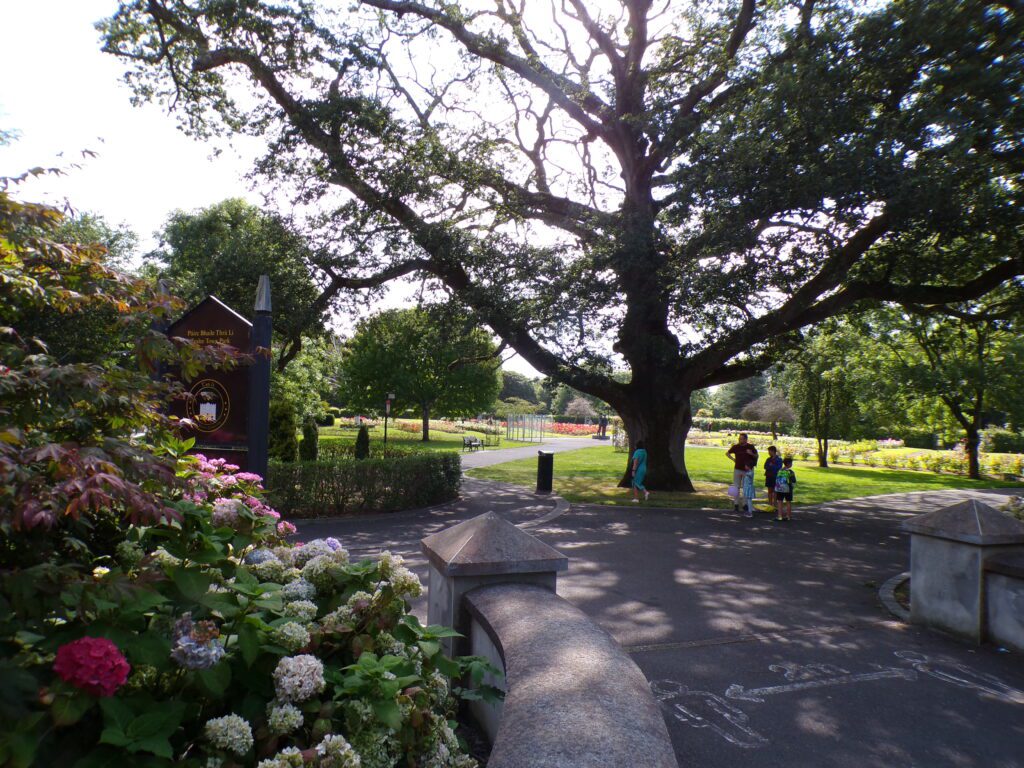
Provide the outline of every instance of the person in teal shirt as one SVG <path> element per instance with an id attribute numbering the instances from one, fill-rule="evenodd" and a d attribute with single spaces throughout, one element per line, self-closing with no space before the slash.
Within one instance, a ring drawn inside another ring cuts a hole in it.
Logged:
<path id="1" fill-rule="evenodd" d="M 634 503 L 639 503 L 639 491 L 643 492 L 645 501 L 649 498 L 649 492 L 643 484 L 646 473 L 647 465 L 647 452 L 645 448 L 645 444 L 643 440 L 638 440 L 633 454 L 632 463 L 632 483 L 633 499 Z"/>

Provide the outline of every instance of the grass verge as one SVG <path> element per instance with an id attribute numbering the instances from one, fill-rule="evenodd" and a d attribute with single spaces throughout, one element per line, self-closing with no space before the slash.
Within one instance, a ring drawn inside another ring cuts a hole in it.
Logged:
<path id="1" fill-rule="evenodd" d="M 958 475 L 879 468 L 836 466 L 824 469 L 810 462 L 794 462 L 797 478 L 794 506 L 814 504 L 842 499 L 903 492 L 968 488 L 974 489 L 1016 487 L 1020 484 L 987 479 L 976 481 Z M 614 452 L 610 445 L 556 454 L 554 469 L 554 491 L 572 503 L 631 504 L 630 490 L 616 487 L 626 465 L 626 454 Z M 725 492 L 732 478 L 732 463 L 724 454 L 724 449 L 715 447 L 687 447 L 686 466 L 697 491 L 693 494 L 653 492 L 646 506 L 659 507 L 706 507 L 725 508 L 733 505 Z M 468 471 L 469 476 L 533 487 L 536 481 L 536 459 L 527 459 Z M 758 467 L 755 483 L 761 504 L 765 501 L 763 468 Z"/>

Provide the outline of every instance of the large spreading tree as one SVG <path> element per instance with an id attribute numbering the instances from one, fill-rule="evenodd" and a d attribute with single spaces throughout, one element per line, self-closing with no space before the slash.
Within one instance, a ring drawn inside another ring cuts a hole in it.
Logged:
<path id="1" fill-rule="evenodd" d="M 763 369 L 798 330 L 868 300 L 936 305 L 974 298 L 1023 273 L 1020 223 L 1024 190 L 1024 10 L 1016 3 L 955 0 L 651 2 L 644 0 L 461 3 L 450 0 L 361 0 L 353 6 L 305 1 L 133 0 L 102 25 L 106 49 L 125 60 L 137 98 L 170 104 L 187 130 L 202 138 L 220 130 L 265 136 L 269 149 L 257 170 L 322 213 L 318 223 L 337 238 L 325 292 L 372 287 L 400 276 L 417 275 L 454 295 L 541 373 L 608 402 L 623 418 L 631 441 L 647 440 L 650 487 L 690 489 L 683 456 L 693 390 L 746 378 Z M 952 257 L 942 244 L 950 238 L 976 246 L 969 260 Z M 624 364 L 632 376 L 623 383 L 611 374 Z"/>

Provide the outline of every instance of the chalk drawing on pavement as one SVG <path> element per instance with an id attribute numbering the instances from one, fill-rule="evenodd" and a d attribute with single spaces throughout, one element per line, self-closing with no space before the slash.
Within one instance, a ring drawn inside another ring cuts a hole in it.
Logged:
<path id="1" fill-rule="evenodd" d="M 932 659 L 925 655 L 915 651 L 897 651 L 893 654 L 903 660 L 909 662 L 916 671 L 947 683 L 976 691 L 984 695 L 988 695 L 1009 703 L 1024 704 L 1024 692 L 1011 686 L 994 676 L 977 672 L 962 664 Z"/>
<path id="2" fill-rule="evenodd" d="M 748 716 L 736 702 L 763 703 L 767 697 L 807 690 L 884 680 L 917 681 L 920 674 L 1012 704 L 1024 704 L 1024 692 L 991 675 L 974 671 L 966 665 L 934 659 L 915 651 L 896 651 L 894 656 L 909 664 L 910 668 L 870 664 L 871 671 L 855 673 L 831 664 L 783 662 L 769 666 L 770 671 L 782 675 L 786 683 L 749 688 L 736 683 L 729 685 L 722 696 L 706 691 L 692 689 L 679 681 L 659 680 L 651 682 L 652 693 L 673 718 L 693 728 L 707 729 L 730 743 L 743 748 L 757 748 L 770 744 L 769 740 L 750 726 Z"/>
<path id="3" fill-rule="evenodd" d="M 741 710 L 720 696 L 707 691 L 693 690 L 678 682 L 669 680 L 660 680 L 650 683 L 655 696 L 670 712 L 675 719 L 694 728 L 707 728 L 730 743 L 743 748 L 754 748 L 763 746 L 770 742 L 748 726 L 749 716 Z"/>

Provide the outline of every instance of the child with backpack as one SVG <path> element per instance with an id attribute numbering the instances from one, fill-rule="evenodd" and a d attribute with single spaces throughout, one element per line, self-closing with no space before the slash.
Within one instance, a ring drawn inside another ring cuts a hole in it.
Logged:
<path id="1" fill-rule="evenodd" d="M 797 480 L 796 475 L 792 467 L 793 461 L 791 457 L 783 458 L 782 467 L 777 472 L 775 481 L 776 521 L 791 521 L 793 492 Z"/>

